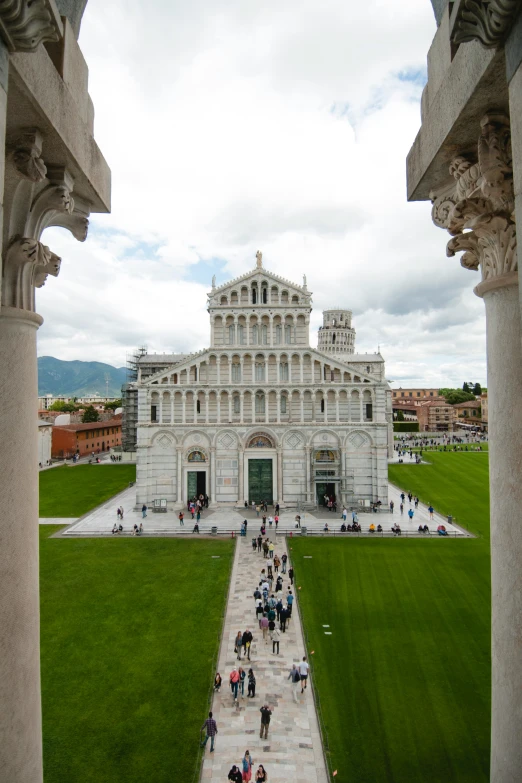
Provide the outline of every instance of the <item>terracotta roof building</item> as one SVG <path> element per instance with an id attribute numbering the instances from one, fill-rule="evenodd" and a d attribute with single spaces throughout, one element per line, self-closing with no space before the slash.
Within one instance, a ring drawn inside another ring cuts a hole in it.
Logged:
<path id="1" fill-rule="evenodd" d="M 53 426 L 52 441 L 52 458 L 68 458 L 76 454 L 82 456 L 104 452 L 121 445 L 121 429 L 122 423 L 121 414 L 107 421 L 100 421 L 92 423 L 85 423 Z"/>

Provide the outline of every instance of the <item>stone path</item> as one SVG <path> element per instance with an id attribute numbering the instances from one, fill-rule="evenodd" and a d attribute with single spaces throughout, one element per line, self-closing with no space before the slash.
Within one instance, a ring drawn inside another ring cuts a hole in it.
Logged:
<path id="1" fill-rule="evenodd" d="M 287 783 L 292 780 L 307 783 L 325 783 L 328 779 L 310 681 L 307 691 L 302 695 L 298 692 L 298 703 L 294 702 L 290 682 L 287 678 L 294 662 L 298 663 L 304 655 L 304 645 L 298 609 L 295 601 L 289 628 L 280 637 L 280 655 L 272 655 L 272 644 L 264 642 L 255 617 L 253 593 L 262 569 L 267 563 L 262 554 L 253 553 L 249 539 L 238 539 L 232 573 L 229 597 L 220 651 L 218 669 L 223 679 L 221 691 L 215 695 L 212 707 L 218 728 L 215 752 L 210 753 L 210 741 L 205 750 L 201 778 L 204 783 L 224 783 L 233 764 L 240 765 L 245 750 L 249 749 L 254 762 L 253 779 L 259 763 L 263 764 L 268 773 L 270 783 Z M 248 699 L 246 684 L 244 699 L 240 695 L 236 709 L 228 682 L 231 669 L 241 664 L 246 671 L 251 667 L 256 677 L 256 696 Z M 254 635 L 250 661 L 237 662 L 234 652 L 234 640 L 239 630 L 243 633 L 248 627 Z M 267 702 L 273 712 L 267 741 L 260 739 L 260 708 Z M 286 539 L 277 542 L 276 552 L 281 555 L 286 549 Z M 286 596 L 289 579 L 284 575 L 283 594 Z"/>

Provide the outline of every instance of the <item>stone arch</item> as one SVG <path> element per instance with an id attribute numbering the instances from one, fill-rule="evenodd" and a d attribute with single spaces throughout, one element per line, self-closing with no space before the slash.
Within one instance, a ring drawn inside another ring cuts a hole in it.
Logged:
<path id="1" fill-rule="evenodd" d="M 177 440 L 175 436 L 172 432 L 168 430 L 161 429 L 155 433 L 151 441 L 150 446 L 159 446 L 165 449 L 177 446 Z"/>
<path id="2" fill-rule="evenodd" d="M 208 463 L 209 460 L 208 451 L 198 445 L 194 447 L 192 446 L 185 450 L 185 456 L 184 454 L 185 462 L 191 464 L 203 464 Z"/>
<path id="3" fill-rule="evenodd" d="M 238 445 L 238 437 L 236 433 L 232 430 L 228 429 L 224 429 L 218 431 L 215 436 L 214 440 L 214 444 L 217 450 L 224 450 L 237 449 Z"/>
<path id="4" fill-rule="evenodd" d="M 276 433 L 268 426 L 263 424 L 262 426 L 258 425 L 254 427 L 250 427 L 243 439 L 243 444 L 245 448 L 249 448 L 248 444 L 250 443 L 253 437 L 257 435 L 261 435 L 268 436 L 271 441 L 273 445 L 272 448 L 276 448 L 279 443 L 279 439 Z"/>
<path id="5" fill-rule="evenodd" d="M 285 433 L 283 441 L 283 447 L 294 450 L 299 449 L 305 449 L 305 437 L 300 431 L 296 429 L 292 429 Z"/>
<path id="6" fill-rule="evenodd" d="M 372 435 L 366 431 L 357 429 L 347 434 L 345 441 L 345 446 L 347 449 L 352 451 L 365 448 L 371 447 L 374 445 Z"/>
<path id="7" fill-rule="evenodd" d="M 190 431 L 186 433 L 183 439 L 183 446 L 186 447 L 190 446 L 194 448 L 199 447 L 208 448 L 210 444 L 210 438 L 204 431 L 199 429 L 195 429 Z"/>

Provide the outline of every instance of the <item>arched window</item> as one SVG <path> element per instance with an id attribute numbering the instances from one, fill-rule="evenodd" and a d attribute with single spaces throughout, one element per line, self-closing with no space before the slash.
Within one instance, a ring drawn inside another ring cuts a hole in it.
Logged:
<path id="1" fill-rule="evenodd" d="M 321 405 L 320 409 L 323 414 L 325 410 L 325 402 L 324 398 L 322 399 L 321 400 Z"/>
<path id="2" fill-rule="evenodd" d="M 265 285 L 262 289 L 262 302 L 263 304 L 267 304 L 268 300 L 268 295 L 267 288 Z"/>
<path id="3" fill-rule="evenodd" d="M 259 334 L 259 329 L 256 323 L 252 327 L 251 332 L 252 338 L 251 340 L 252 344 L 256 345 L 258 344 Z"/>
<path id="4" fill-rule="evenodd" d="M 255 304 L 257 303 L 257 287 L 252 286 L 252 303 Z"/>
<path id="5" fill-rule="evenodd" d="M 287 399 L 286 395 L 282 395 L 281 397 L 280 404 L 280 410 L 281 414 L 286 414 L 287 412 Z"/>
<path id="6" fill-rule="evenodd" d="M 199 400 L 197 400 L 196 405 L 196 410 L 198 414 L 201 412 L 201 405 Z"/>
<path id="7" fill-rule="evenodd" d="M 232 364 L 232 382 L 237 382 L 237 383 L 241 382 L 241 365 L 236 362 Z"/>
<path id="8" fill-rule="evenodd" d="M 256 414 L 265 414 L 265 396 L 263 392 L 258 392 L 255 396 L 255 410 Z"/>
<path id="9" fill-rule="evenodd" d="M 235 325 L 233 324 L 228 326 L 228 344 L 230 345 L 234 345 L 235 341 Z"/>
<path id="10" fill-rule="evenodd" d="M 233 411 L 236 415 L 240 413 L 240 399 L 239 395 L 235 394 L 233 398 Z"/>
<path id="11" fill-rule="evenodd" d="M 245 344 L 245 331 L 244 326 L 240 324 L 239 326 L 238 324 L 238 342 L 241 346 Z"/>
<path id="12" fill-rule="evenodd" d="M 290 325 L 285 325 L 284 330 L 285 328 L 285 343 L 287 344 L 291 344 L 292 342 L 292 326 Z"/>
<path id="13" fill-rule="evenodd" d="M 196 365 L 194 368 L 194 381 L 197 382 L 198 378 L 198 369 Z"/>
<path id="14" fill-rule="evenodd" d="M 281 362 L 280 365 L 280 380 L 283 381 L 288 381 L 289 379 L 289 367 L 288 362 Z"/>
<path id="15" fill-rule="evenodd" d="M 336 336 L 334 333 L 332 336 L 332 344 L 335 344 L 336 340 Z"/>
<path id="16" fill-rule="evenodd" d="M 276 337 L 276 344 L 280 345 L 282 342 L 282 329 L 281 325 L 276 325 L 275 335 Z"/>
<path id="17" fill-rule="evenodd" d="M 261 328 L 261 344 L 266 345 L 268 344 L 268 329 L 267 325 L 262 325 Z"/>
<path id="18" fill-rule="evenodd" d="M 255 378 L 256 382 L 263 382 L 265 379 L 265 363 L 263 362 L 256 362 L 255 367 Z"/>

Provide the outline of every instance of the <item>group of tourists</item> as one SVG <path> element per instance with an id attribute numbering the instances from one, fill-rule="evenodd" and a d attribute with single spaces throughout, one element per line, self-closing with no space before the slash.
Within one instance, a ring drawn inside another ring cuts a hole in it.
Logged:
<path id="1" fill-rule="evenodd" d="M 251 661 L 252 646 L 259 631 L 259 644 L 268 647 L 271 643 L 270 655 L 279 656 L 282 635 L 288 630 L 295 598 L 293 591 L 294 569 L 289 563 L 286 550 L 278 554 L 273 541 L 260 535 L 252 539 L 252 554 L 262 555 L 259 577 L 253 595 L 256 626 L 238 630 L 234 638 L 234 651 L 238 664 L 229 672 L 227 685 L 230 689 L 233 707 L 239 711 L 239 700 L 245 698 L 253 699 L 256 694 L 256 677 Z M 228 774 L 228 781 L 235 783 L 246 781 L 268 782 L 268 773 L 263 764 L 256 766 L 250 753 L 247 749 L 240 763 L 233 764 Z M 298 663 L 294 663 L 288 675 L 292 691 L 292 697 L 295 702 L 299 701 L 298 694 L 306 692 L 309 674 L 309 665 L 305 657 Z M 214 752 L 218 727 L 211 711 L 201 728 L 204 733 L 201 743 L 204 748 L 210 738 L 210 752 Z M 268 739 L 273 708 L 268 702 L 262 702 L 259 709 L 260 717 L 260 739 Z M 224 682 L 221 674 L 216 672 L 213 687 L 216 694 L 220 692 Z M 284 578 L 290 580 L 284 591 Z M 241 665 L 248 660 L 248 666 Z"/>

